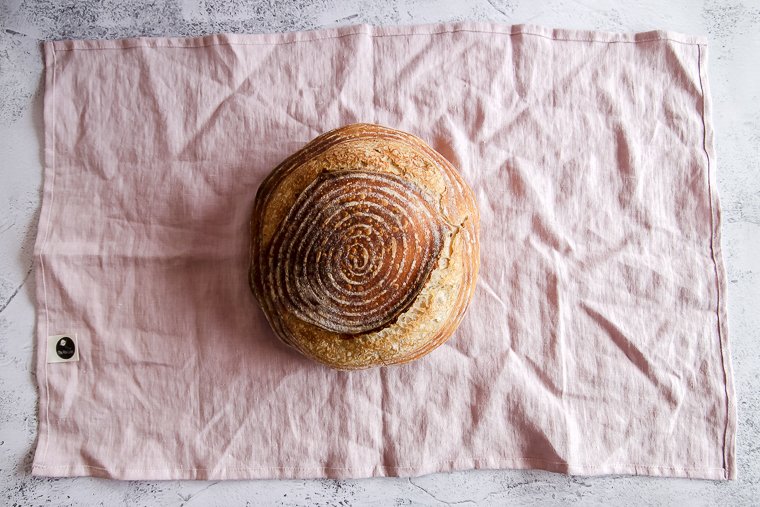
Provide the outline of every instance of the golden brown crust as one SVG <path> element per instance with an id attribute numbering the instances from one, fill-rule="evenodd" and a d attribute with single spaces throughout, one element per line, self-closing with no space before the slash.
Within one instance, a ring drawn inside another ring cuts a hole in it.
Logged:
<path id="1" fill-rule="evenodd" d="M 479 265 L 478 214 L 472 192 L 449 162 L 420 139 L 407 133 L 371 124 L 353 124 L 320 135 L 273 170 L 258 189 L 252 219 L 250 284 L 276 335 L 305 355 L 334 368 L 347 370 L 408 362 L 423 356 L 447 340 L 459 324 L 473 294 Z"/>

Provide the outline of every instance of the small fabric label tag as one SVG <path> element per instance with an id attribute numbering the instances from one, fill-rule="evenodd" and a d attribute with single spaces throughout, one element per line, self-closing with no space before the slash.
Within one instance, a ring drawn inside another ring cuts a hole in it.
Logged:
<path id="1" fill-rule="evenodd" d="M 48 337 L 47 356 L 47 363 L 73 362 L 79 360 L 79 354 L 76 334 L 69 334 L 53 335 Z"/>

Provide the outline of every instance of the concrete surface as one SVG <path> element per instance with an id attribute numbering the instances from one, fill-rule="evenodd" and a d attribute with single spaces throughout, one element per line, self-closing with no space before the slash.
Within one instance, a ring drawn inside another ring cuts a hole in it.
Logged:
<path id="1" fill-rule="evenodd" d="M 724 0 L 703 3 L 688 0 L 624 2 L 584 0 L 552 0 L 545 2 L 513 0 L 314 0 L 254 0 L 167 0 L 142 3 L 134 0 L 25 1 L 3 0 L 0 4 L 0 321 L 0 505 L 413 505 L 594 504 L 653 505 L 683 503 L 694 505 L 760 505 L 760 222 L 760 1 Z M 216 32 L 263 32 L 299 30 L 358 23 L 403 24 L 450 21 L 465 19 L 537 24 L 554 27 L 624 31 L 643 31 L 660 28 L 710 37 L 709 61 L 717 140 L 719 192 L 723 208 L 723 245 L 729 280 L 728 311 L 739 415 L 737 443 L 739 479 L 731 483 L 638 477 L 570 477 L 542 472 L 510 471 L 470 471 L 406 479 L 378 479 L 337 481 L 125 482 L 90 479 L 39 479 L 28 476 L 36 429 L 36 390 L 31 366 L 34 319 L 32 251 L 40 202 L 41 170 L 41 40 L 64 38 L 109 38 L 146 35 L 198 35 Z"/>

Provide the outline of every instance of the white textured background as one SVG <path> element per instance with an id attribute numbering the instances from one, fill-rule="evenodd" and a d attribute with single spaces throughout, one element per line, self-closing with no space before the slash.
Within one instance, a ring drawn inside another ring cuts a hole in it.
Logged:
<path id="1" fill-rule="evenodd" d="M 684 0 L 629 2 L 578 0 L 523 1 L 519 0 L 280 0 L 171 0 L 144 2 L 133 0 L 0 0 L 0 505 L 405 505 L 602 504 L 639 505 L 682 504 L 687 499 L 689 505 L 760 505 L 760 0 L 695 1 Z M 300 30 L 359 23 L 406 24 L 461 20 L 491 20 L 507 24 L 530 23 L 552 27 L 622 31 L 662 29 L 709 36 L 709 68 L 716 135 L 718 188 L 723 210 L 723 246 L 728 275 L 728 311 L 738 410 L 737 456 L 739 480 L 720 482 L 616 476 L 589 478 L 525 471 L 472 471 L 432 475 L 410 479 L 374 479 L 335 481 L 122 482 L 93 479 L 39 479 L 28 476 L 36 429 L 36 393 L 32 365 L 34 319 L 32 253 L 40 204 L 42 136 L 42 59 L 39 40 L 67 38 L 112 38 L 132 36 L 199 35 L 217 32 L 247 33 Z"/>

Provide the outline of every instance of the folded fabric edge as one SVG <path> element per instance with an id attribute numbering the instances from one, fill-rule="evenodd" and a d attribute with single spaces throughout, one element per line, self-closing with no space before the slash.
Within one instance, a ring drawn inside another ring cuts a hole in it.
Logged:
<path id="1" fill-rule="evenodd" d="M 706 159 L 711 217 L 711 228 L 710 249 L 716 277 L 717 306 L 716 311 L 726 404 L 725 425 L 723 439 L 723 464 L 726 471 L 726 479 L 736 479 L 736 428 L 737 412 L 732 361 L 730 351 L 727 315 L 727 292 L 726 271 L 721 248 L 721 219 L 720 202 L 717 190 L 716 157 L 714 146 L 714 130 L 712 124 L 712 98 L 707 70 L 708 56 L 708 47 L 698 47 L 698 67 L 700 83 L 702 90 L 703 147 Z"/>
<path id="2" fill-rule="evenodd" d="M 44 135 L 43 139 L 44 161 L 41 206 L 38 222 L 38 230 L 34 245 L 35 292 L 37 301 L 35 330 L 34 334 L 35 344 L 35 366 L 38 397 L 37 418 L 37 435 L 33 460 L 35 465 L 46 460 L 49 437 L 48 409 L 49 399 L 45 339 L 50 333 L 48 318 L 47 289 L 43 257 L 50 228 L 52 208 L 54 196 L 55 164 L 55 136 L 53 127 L 55 120 L 55 73 L 56 61 L 55 52 L 49 44 L 44 45 L 44 76 L 45 82 L 43 104 Z"/>
<path id="3" fill-rule="evenodd" d="M 666 30 L 656 30 L 641 32 L 613 32 L 542 27 L 538 25 L 522 24 L 510 25 L 488 22 L 463 21 L 462 22 L 388 26 L 361 24 L 294 32 L 246 34 L 221 33 L 195 37 L 140 37 L 116 39 L 76 39 L 48 41 L 57 51 L 112 49 L 125 49 L 137 47 L 174 47 L 187 48 L 229 44 L 238 45 L 266 45 L 305 42 L 363 34 L 375 37 L 422 35 L 462 32 L 479 32 L 509 36 L 522 35 L 531 35 L 559 41 L 568 41 L 610 43 L 642 43 L 661 40 L 667 40 L 679 43 L 695 45 L 707 45 L 706 37 L 684 34 Z"/>
<path id="4" fill-rule="evenodd" d="M 576 476 L 594 476 L 617 475 L 665 477 L 711 480 L 733 480 L 725 468 L 687 468 L 660 466 L 616 464 L 595 466 L 548 462 L 526 458 L 518 458 L 506 460 L 491 459 L 479 460 L 463 460 L 424 464 L 414 468 L 375 466 L 360 468 L 346 468 L 321 466 L 307 467 L 261 467 L 214 469 L 181 468 L 175 469 L 133 469 L 117 467 L 104 467 L 81 465 L 48 466 L 39 464 L 33 465 L 32 476 L 61 477 L 88 476 L 121 480 L 235 480 L 258 479 L 356 479 L 376 477 L 417 477 L 434 473 L 470 470 L 486 470 L 509 469 L 518 470 L 531 469 Z"/>

